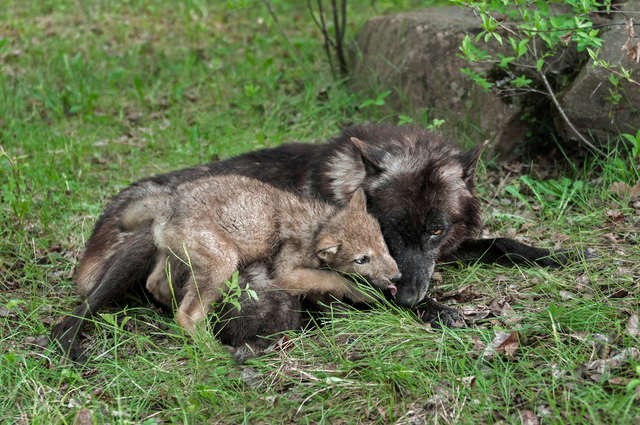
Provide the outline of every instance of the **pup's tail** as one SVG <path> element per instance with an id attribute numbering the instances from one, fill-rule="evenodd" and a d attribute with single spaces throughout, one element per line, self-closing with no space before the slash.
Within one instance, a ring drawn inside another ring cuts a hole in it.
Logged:
<path id="1" fill-rule="evenodd" d="M 141 226 L 155 220 L 160 220 L 167 217 L 171 212 L 171 197 L 167 194 L 157 194 L 159 195 L 149 196 L 133 202 L 123 211 L 119 222 L 121 230 L 126 231 L 132 231 Z"/>

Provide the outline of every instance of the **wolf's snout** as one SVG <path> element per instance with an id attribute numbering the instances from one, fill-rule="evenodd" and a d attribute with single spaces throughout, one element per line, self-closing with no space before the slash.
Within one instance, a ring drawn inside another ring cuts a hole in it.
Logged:
<path id="1" fill-rule="evenodd" d="M 402 274 L 398 271 L 397 273 L 390 277 L 390 281 L 394 283 L 395 283 L 399 282 L 402 277 Z"/>

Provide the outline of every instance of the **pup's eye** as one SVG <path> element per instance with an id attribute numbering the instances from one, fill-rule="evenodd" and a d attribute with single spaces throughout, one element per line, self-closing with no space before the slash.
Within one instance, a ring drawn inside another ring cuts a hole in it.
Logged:
<path id="1" fill-rule="evenodd" d="M 366 255 L 364 255 L 355 259 L 354 262 L 357 264 L 365 264 L 369 262 L 370 261 L 370 257 Z"/>

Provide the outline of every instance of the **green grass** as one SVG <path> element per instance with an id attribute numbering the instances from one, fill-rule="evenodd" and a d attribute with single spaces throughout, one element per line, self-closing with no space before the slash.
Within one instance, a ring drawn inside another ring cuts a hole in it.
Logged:
<path id="1" fill-rule="evenodd" d="M 407 111 L 392 115 L 331 79 L 318 32 L 310 23 L 303 2 L 272 1 L 282 27 L 275 25 L 261 1 L 202 2 L 48 0 L 6 3 L 0 10 L 0 265 L 0 423 L 8 423 L 286 423 L 517 423 L 531 411 L 545 423 L 636 423 L 640 419 L 639 358 L 599 372 L 592 364 L 640 345 L 627 325 L 630 315 L 638 314 L 640 291 L 639 213 L 629 196 L 610 192 L 611 183 L 637 184 L 640 174 L 628 151 L 618 147 L 607 160 L 588 160 L 563 175 L 525 166 L 520 173 L 508 173 L 488 158 L 481 165 L 478 179 L 488 233 L 515 236 L 545 247 L 595 247 L 601 257 L 560 270 L 449 265 L 440 267 L 433 295 L 468 313 L 470 328 L 433 330 L 407 312 L 382 303 L 369 312 L 352 311 L 329 314 L 318 328 L 289 334 L 290 345 L 239 367 L 212 335 L 186 339 L 171 318 L 148 306 L 105 312 L 86 331 L 92 340 L 94 362 L 84 370 L 63 365 L 45 345 L 50 326 L 77 303 L 70 276 L 84 242 L 109 196 L 141 177 L 292 140 L 323 141 L 349 122 L 378 121 L 397 123 Z M 351 35 L 366 18 L 382 12 L 415 6 L 416 1 L 351 4 Z M 519 332 L 515 354 L 484 355 L 498 332 Z"/>

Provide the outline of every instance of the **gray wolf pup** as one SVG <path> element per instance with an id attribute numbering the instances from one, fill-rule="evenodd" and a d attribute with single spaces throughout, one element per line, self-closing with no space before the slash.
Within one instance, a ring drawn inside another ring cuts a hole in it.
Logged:
<path id="1" fill-rule="evenodd" d="M 121 226 L 121 217 L 130 205 L 145 199 L 174 191 L 179 185 L 210 175 L 241 175 L 255 178 L 286 191 L 343 205 L 357 188 L 365 189 L 370 213 L 378 219 L 386 242 L 403 276 L 397 285 L 396 301 L 402 305 L 418 307 L 426 313 L 424 318 L 448 324 L 459 317 L 454 310 L 445 308 L 425 298 L 436 260 L 486 261 L 507 264 L 535 264 L 545 266 L 558 266 L 570 258 L 563 253 L 551 258 L 548 250 L 529 246 L 510 239 L 472 239 L 481 226 L 480 205 L 474 194 L 474 171 L 480 148 L 463 152 L 436 133 L 409 126 L 361 125 L 348 128 L 335 138 L 322 144 L 293 143 L 246 153 L 236 157 L 148 178 L 137 182 L 120 192 L 107 204 L 88 241 L 74 278 L 78 291 L 85 299 L 74 311 L 53 329 L 52 335 L 71 356 L 79 348 L 73 344 L 84 319 L 109 303 L 121 299 L 123 294 L 144 286 L 154 262 L 156 250 L 150 225 L 128 230 Z"/>
<path id="2" fill-rule="evenodd" d="M 123 214 L 122 227 L 129 231 L 150 221 L 157 251 L 155 265 L 146 282 L 146 289 L 165 305 L 171 301 L 165 265 L 170 258 L 179 257 L 182 263 L 188 263 L 192 272 L 182 286 L 176 320 L 187 331 L 193 332 L 197 323 L 206 318 L 212 303 L 220 300 L 226 281 L 239 269 L 258 261 L 269 259 L 273 264 L 273 281 L 277 287 L 293 295 L 327 294 L 357 302 L 367 300 L 358 291 L 353 281 L 335 272 L 360 275 L 379 288 L 397 290 L 391 282 L 400 278 L 397 265 L 389 253 L 376 219 L 366 213 L 366 199 L 363 189 L 357 189 L 343 209 L 317 200 L 305 199 L 253 179 L 241 176 L 216 176 L 185 183 L 177 187 L 176 195 L 148 198 L 133 205 Z"/>

